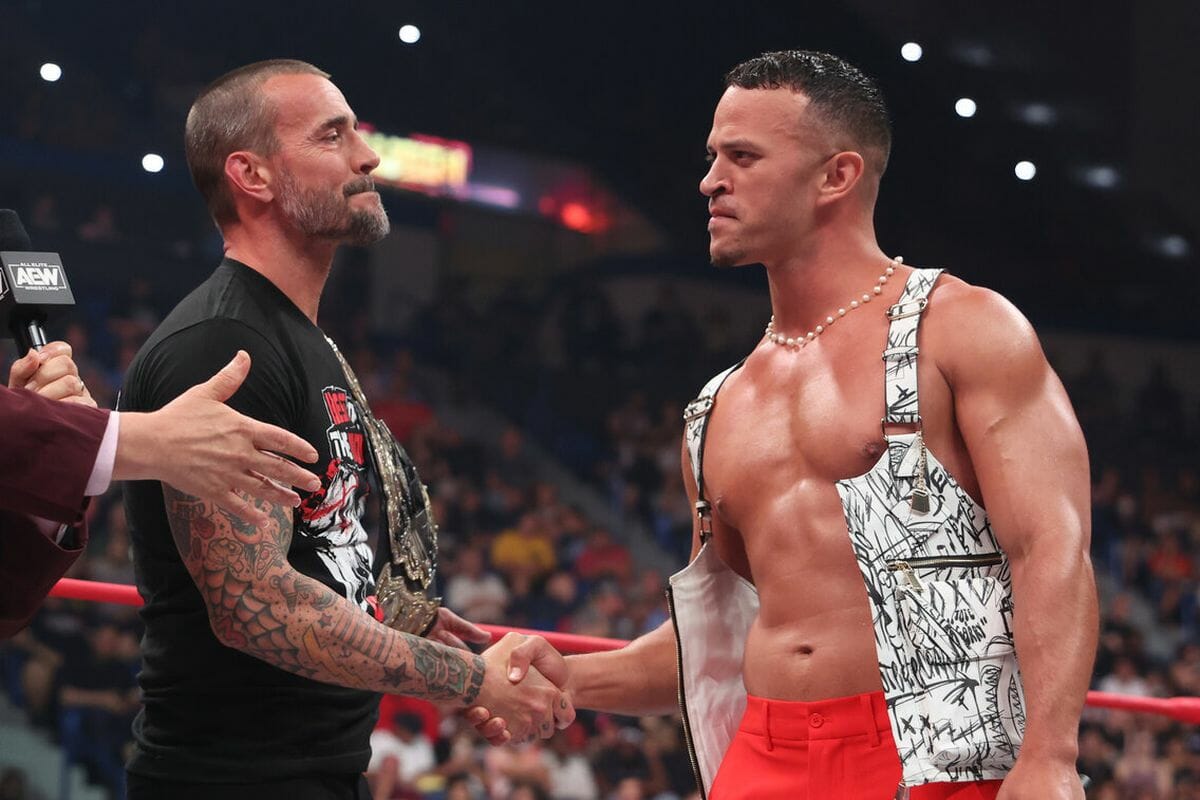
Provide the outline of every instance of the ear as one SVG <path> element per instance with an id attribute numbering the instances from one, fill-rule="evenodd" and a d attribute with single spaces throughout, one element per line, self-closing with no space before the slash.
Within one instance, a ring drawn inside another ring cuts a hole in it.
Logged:
<path id="1" fill-rule="evenodd" d="M 834 202 L 852 193 L 863 177 L 865 166 L 864 158 L 858 153 L 853 151 L 843 151 L 834 156 L 827 162 L 822 182 L 820 186 L 817 200 L 818 204 Z"/>
<path id="2" fill-rule="evenodd" d="M 259 156 L 249 151 L 236 151 L 227 157 L 224 170 L 226 178 L 230 181 L 230 188 L 235 197 L 239 195 L 249 197 L 264 203 L 271 201 L 275 196 L 272 186 L 274 174 L 269 164 Z"/>

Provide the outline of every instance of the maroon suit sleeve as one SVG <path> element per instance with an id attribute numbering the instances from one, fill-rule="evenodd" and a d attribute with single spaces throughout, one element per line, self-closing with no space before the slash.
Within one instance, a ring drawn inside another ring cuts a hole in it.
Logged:
<path id="1" fill-rule="evenodd" d="M 85 506 L 84 492 L 95 463 L 110 412 L 59 401 L 50 401 L 31 392 L 0 387 L 0 486 L 0 509 L 29 514 L 66 523 L 79 523 Z"/>
<path id="2" fill-rule="evenodd" d="M 72 534 L 77 547 L 71 548 L 60 546 L 39 531 L 30 516 L 0 509 L 0 640 L 11 636 L 23 628 L 36 612 L 49 591 L 81 553 L 86 540 L 86 526 L 83 522 Z"/>

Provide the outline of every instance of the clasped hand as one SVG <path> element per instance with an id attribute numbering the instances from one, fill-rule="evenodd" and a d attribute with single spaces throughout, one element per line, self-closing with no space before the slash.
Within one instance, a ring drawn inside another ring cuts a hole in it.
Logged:
<path id="1" fill-rule="evenodd" d="M 567 685 L 569 676 L 565 659 L 540 636 L 528 636 L 510 632 L 482 654 L 487 665 L 484 683 L 474 706 L 465 711 L 465 717 L 494 746 L 512 741 L 523 742 L 537 737 L 549 739 L 556 730 L 568 727 L 575 720 L 575 711 Z"/>

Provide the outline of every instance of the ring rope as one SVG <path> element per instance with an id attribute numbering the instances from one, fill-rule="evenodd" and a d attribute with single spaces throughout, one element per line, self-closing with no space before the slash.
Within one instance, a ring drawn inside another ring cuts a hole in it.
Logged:
<path id="1" fill-rule="evenodd" d="M 1089 691 L 1085 702 L 1090 706 L 1166 716 L 1185 723 L 1200 724 L 1200 697 L 1153 698 L 1094 691 Z M 49 593 L 52 597 L 138 606 L 145 604 L 135 586 L 67 578 L 62 578 Z M 630 643 L 624 640 L 485 624 L 478 626 L 498 638 L 509 632 L 541 636 L 562 653 L 586 653 L 617 650 Z"/>

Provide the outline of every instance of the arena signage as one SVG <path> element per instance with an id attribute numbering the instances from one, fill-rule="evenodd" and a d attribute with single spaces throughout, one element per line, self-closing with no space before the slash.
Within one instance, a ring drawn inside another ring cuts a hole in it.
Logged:
<path id="1" fill-rule="evenodd" d="M 437 195 L 456 195 L 467 188 L 472 164 L 472 149 L 467 143 L 428 136 L 401 137 L 367 130 L 362 136 L 380 157 L 380 166 L 371 174 L 377 183 Z"/>

